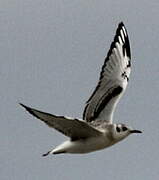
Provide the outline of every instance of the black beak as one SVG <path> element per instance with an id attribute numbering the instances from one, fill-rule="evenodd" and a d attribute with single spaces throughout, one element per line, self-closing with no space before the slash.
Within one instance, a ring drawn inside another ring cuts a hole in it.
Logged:
<path id="1" fill-rule="evenodd" d="M 138 130 L 130 130 L 130 133 L 142 133 L 142 131 Z"/>

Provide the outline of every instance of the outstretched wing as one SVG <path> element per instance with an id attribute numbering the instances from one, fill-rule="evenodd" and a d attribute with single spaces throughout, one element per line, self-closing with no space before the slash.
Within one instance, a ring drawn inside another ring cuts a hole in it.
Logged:
<path id="1" fill-rule="evenodd" d="M 61 116 L 56 116 L 48 113 L 42 112 L 38 110 L 28 107 L 22 104 L 19 104 L 22 106 L 30 113 L 34 116 L 46 123 L 49 127 L 51 127 L 57 130 L 67 136 L 71 138 L 72 140 L 85 138 L 98 136 L 101 135 L 101 132 L 94 128 L 90 126 L 84 121 L 76 119 L 71 119 Z"/>
<path id="2" fill-rule="evenodd" d="M 93 93 L 87 102 L 84 111 L 83 115 L 83 119 L 89 122 L 96 120 L 104 120 L 109 122 L 110 123 L 112 122 L 113 114 L 114 111 L 117 103 L 124 92 L 126 88 L 129 79 L 131 64 L 131 60 L 130 62 L 131 57 L 129 40 L 128 36 L 127 31 L 123 23 L 121 22 L 118 26 L 114 40 L 111 45 L 100 74 L 100 77 L 99 82 Z"/>

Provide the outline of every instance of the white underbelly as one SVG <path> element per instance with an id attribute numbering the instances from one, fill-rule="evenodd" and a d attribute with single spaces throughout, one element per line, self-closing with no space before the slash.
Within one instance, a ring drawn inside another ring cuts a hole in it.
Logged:
<path id="1" fill-rule="evenodd" d="M 63 151 L 67 153 L 87 153 L 95 151 L 102 149 L 103 149 L 112 145 L 112 143 L 108 138 L 104 137 L 95 137 L 91 138 L 82 140 L 74 141 L 67 141 L 60 145 L 56 148 L 54 149 L 54 153 L 55 151 L 58 152 Z"/>

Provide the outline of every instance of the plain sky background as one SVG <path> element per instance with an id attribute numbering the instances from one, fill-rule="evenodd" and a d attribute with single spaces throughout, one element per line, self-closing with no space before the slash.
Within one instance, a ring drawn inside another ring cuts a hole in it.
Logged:
<path id="1" fill-rule="evenodd" d="M 157 0 L 119 0 L 117 1 L 107 0 L 16 0 L 0 0 L 0 119 L 1 123 L 0 130 L 0 180 L 95 180 L 99 179 L 112 180 L 135 180 L 139 179 L 150 180 L 157 180 L 159 176 L 159 107 L 159 1 Z M 64 115 L 81 118 L 85 103 L 96 86 L 104 59 L 114 37 L 117 26 L 120 21 L 123 21 L 128 31 L 131 45 L 132 59 L 132 71 L 129 84 L 126 93 L 119 103 L 115 114 L 114 121 L 128 124 L 134 128 L 142 130 L 143 134 L 133 135 L 121 142 L 107 149 L 84 155 L 61 155 L 41 157 L 41 155 L 62 142 L 68 138 L 50 128 L 32 116 L 19 106 L 17 102 L 21 102 L 29 106 L 58 115 Z"/>

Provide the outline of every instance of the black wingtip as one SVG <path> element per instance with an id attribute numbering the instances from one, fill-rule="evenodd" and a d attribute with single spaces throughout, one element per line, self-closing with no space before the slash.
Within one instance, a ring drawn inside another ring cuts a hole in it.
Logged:
<path id="1" fill-rule="evenodd" d="M 114 39 L 111 45 L 106 58 L 105 60 L 105 64 L 109 59 L 109 57 L 112 53 L 112 49 L 116 46 L 116 42 L 119 42 L 119 35 L 121 38 L 121 29 L 124 29 L 125 33 L 124 34 L 125 41 L 123 47 L 124 52 L 122 53 L 124 54 L 126 50 L 126 52 L 128 57 L 131 59 L 131 55 L 130 48 L 129 38 L 128 35 L 127 30 L 122 20 L 118 25 L 115 35 Z"/>
<path id="2" fill-rule="evenodd" d="M 31 108 L 30 108 L 25 105 L 21 103 L 18 104 L 20 105 L 28 111 L 30 112 L 31 110 Z"/>
<path id="3" fill-rule="evenodd" d="M 130 45 L 129 38 L 126 27 L 125 26 L 122 20 L 118 25 L 118 27 L 116 31 L 116 35 L 114 39 L 115 42 L 117 40 L 118 42 L 118 38 L 116 37 L 120 36 L 120 31 L 124 26 L 125 32 L 126 30 L 125 43 L 123 49 L 125 49 L 127 53 L 127 55 L 131 60 L 131 56 Z M 129 62 L 130 64 L 130 61 Z"/>
<path id="4" fill-rule="evenodd" d="M 26 108 L 26 106 L 24 104 L 20 103 L 18 104 L 24 108 Z"/>
<path id="5" fill-rule="evenodd" d="M 116 36 L 120 36 L 120 30 L 124 27 L 125 30 L 128 37 L 128 34 L 125 26 L 122 20 L 118 25 L 116 32 Z M 114 38 L 114 40 L 115 40 L 115 39 Z M 118 40 L 117 39 L 117 41 L 118 41 Z"/>
<path id="6" fill-rule="evenodd" d="M 125 26 L 122 20 L 118 25 L 119 26 Z"/>
<path id="7" fill-rule="evenodd" d="M 27 111 L 34 116 L 38 118 L 40 118 L 34 113 L 33 109 L 21 103 L 18 104 L 21 105 L 24 109 L 25 107 L 26 112 Z"/>

